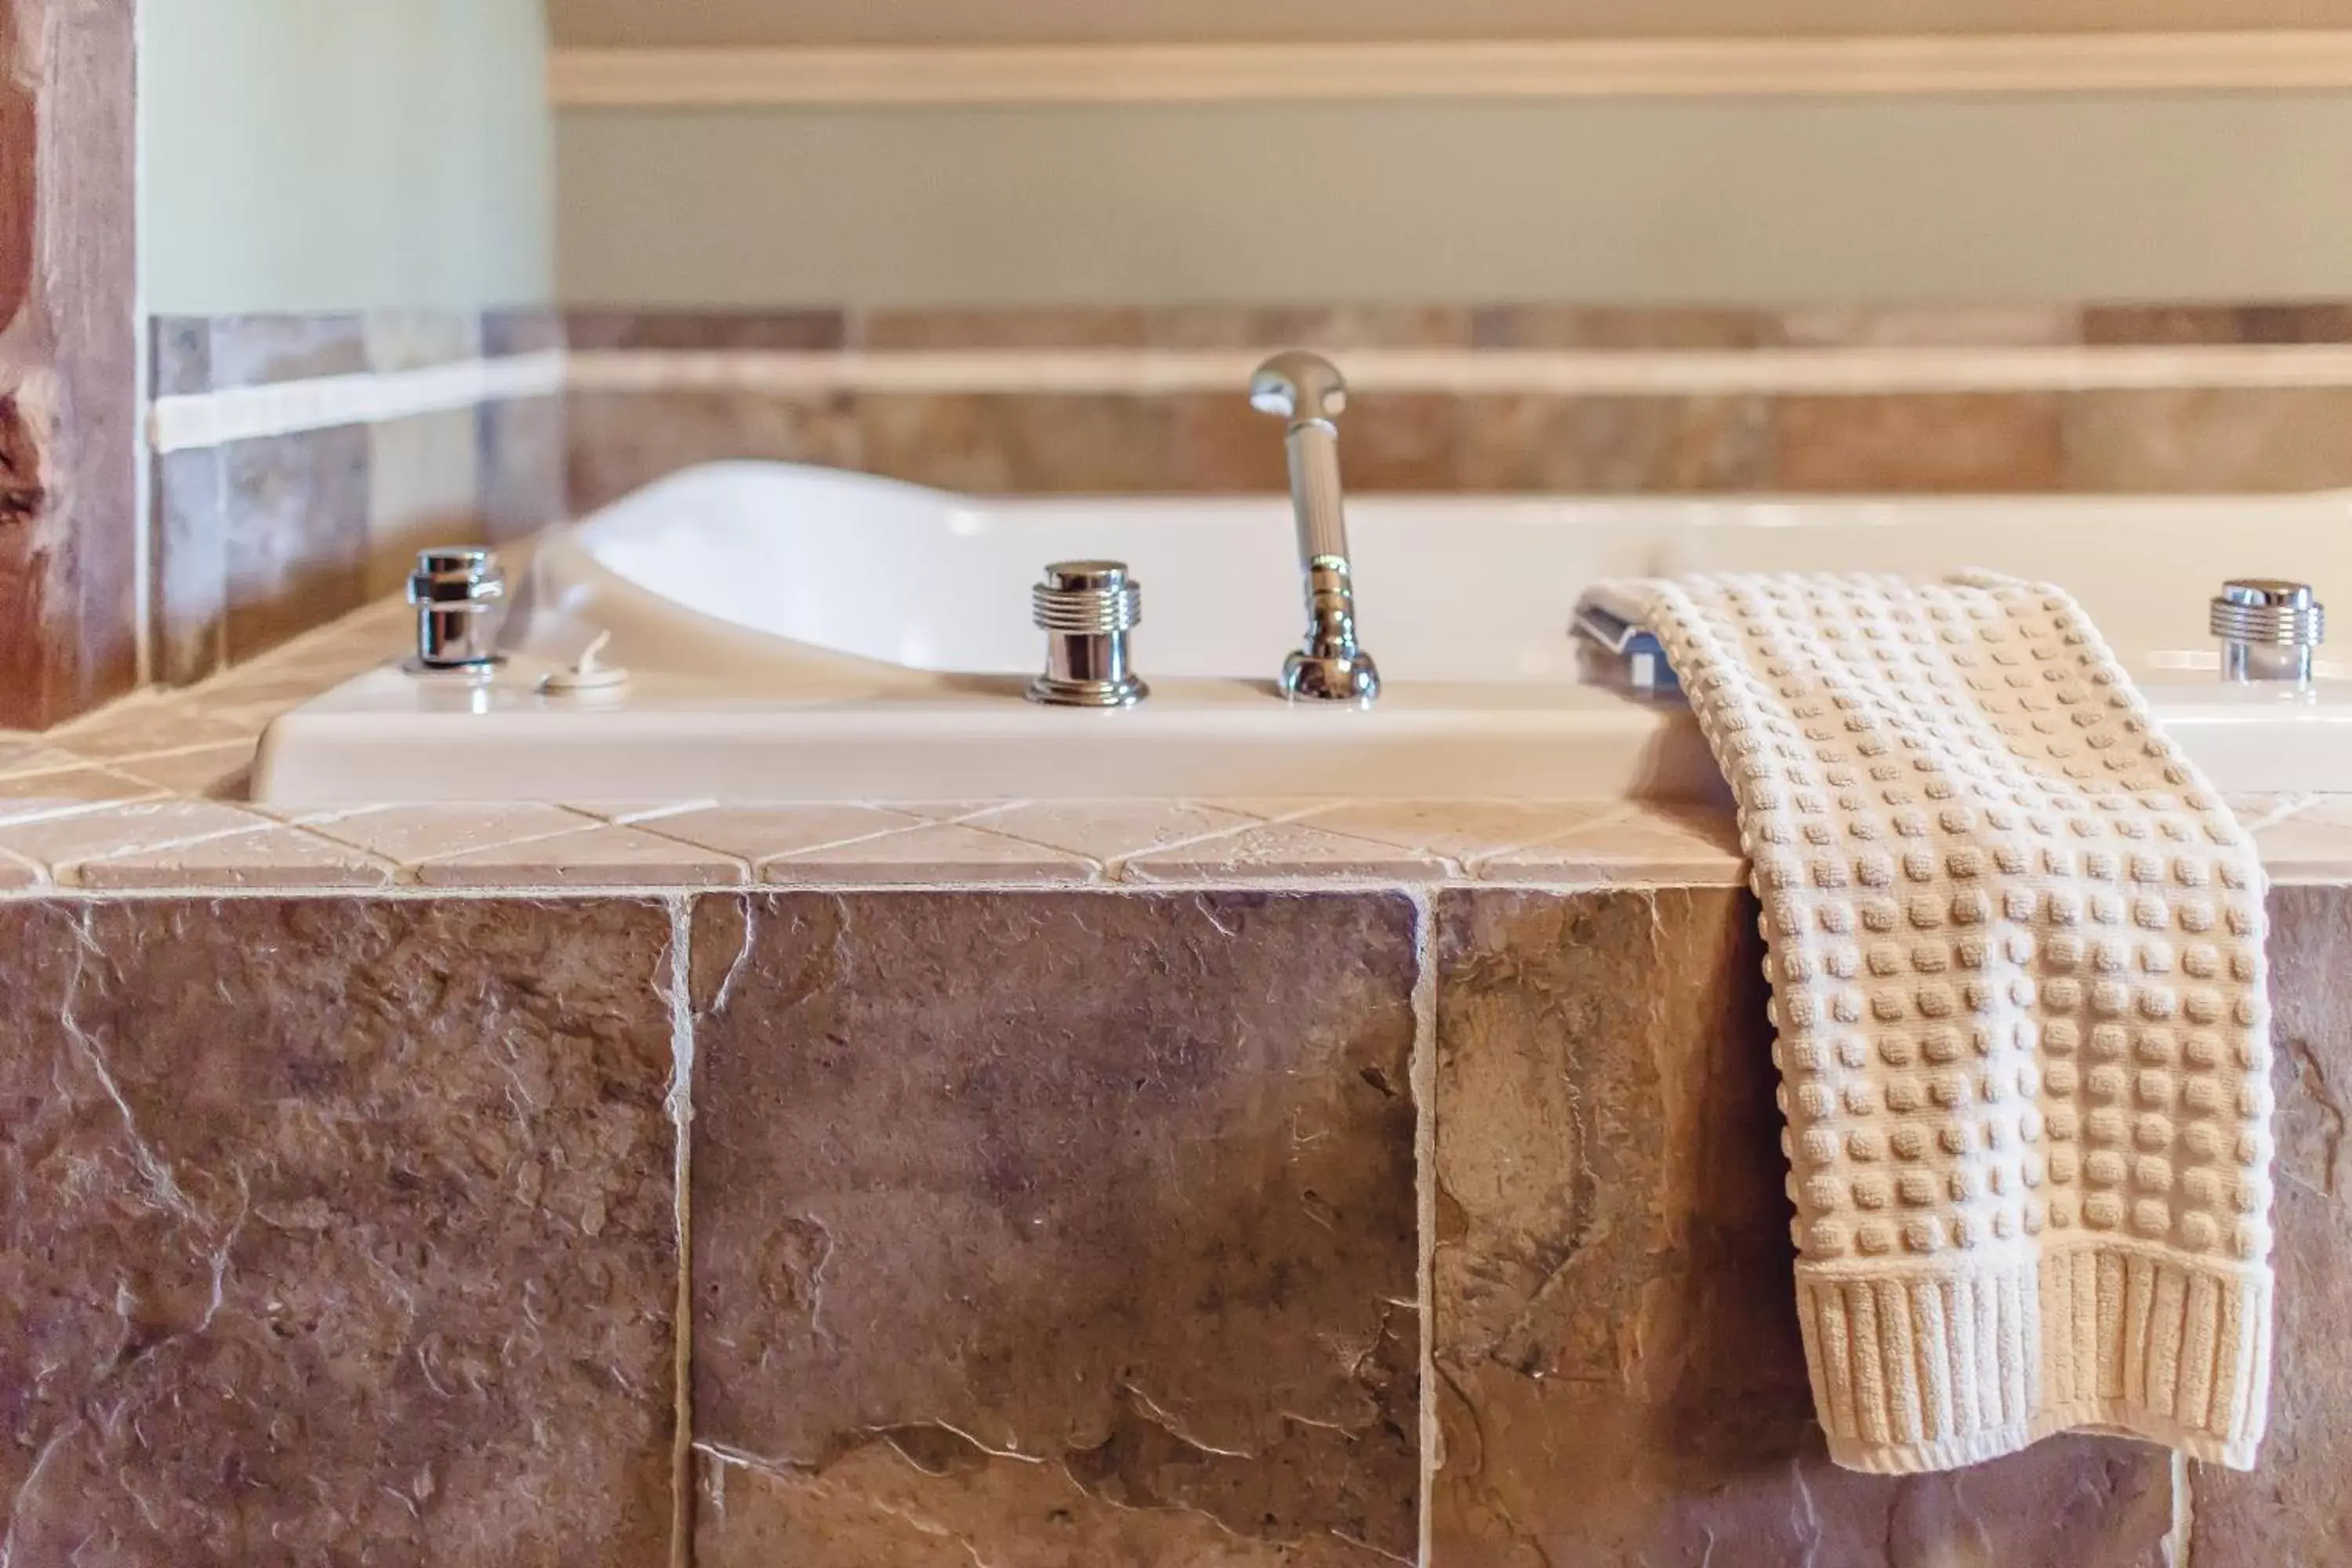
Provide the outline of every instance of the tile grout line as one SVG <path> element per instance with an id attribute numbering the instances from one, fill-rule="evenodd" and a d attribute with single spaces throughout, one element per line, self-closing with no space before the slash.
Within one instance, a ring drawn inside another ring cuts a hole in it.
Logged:
<path id="1" fill-rule="evenodd" d="M 2189 1568 L 2194 1523 L 2193 1475 L 2187 1456 L 2175 1449 L 2170 1456 L 2171 1503 L 2170 1527 L 2164 1541 L 2166 1568 Z"/>
<path id="2" fill-rule="evenodd" d="M 1435 1321 L 1434 1258 L 1436 1209 L 1436 958 L 1435 903 L 1430 889 L 1421 888 L 1407 892 L 1414 911 L 1417 967 L 1411 998 L 1414 1020 L 1414 1051 L 1409 1072 L 1415 1107 L 1415 1212 L 1417 1295 L 1419 1305 L 1419 1375 L 1417 1510 L 1417 1561 L 1425 1568 L 1433 1561 L 1433 1500 L 1436 1472 L 1444 1458 L 1434 1363 Z"/>
<path id="3" fill-rule="evenodd" d="M 673 1430 L 671 1443 L 671 1491 L 673 1510 L 668 1551 L 669 1568 L 691 1568 L 694 1458 L 693 1454 L 690 1173 L 691 1168 L 692 1084 L 695 1047 L 690 975 L 693 894 L 681 891 L 668 898 L 670 926 L 667 985 L 672 1027 L 672 1078 L 664 1106 L 673 1129 L 673 1207 L 677 1254 L 673 1313 Z"/>

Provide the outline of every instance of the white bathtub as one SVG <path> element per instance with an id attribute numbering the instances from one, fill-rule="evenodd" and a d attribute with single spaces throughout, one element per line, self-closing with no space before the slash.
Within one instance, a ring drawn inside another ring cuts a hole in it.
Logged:
<path id="1" fill-rule="evenodd" d="M 2330 661 L 2312 691 L 2221 686 L 2204 629 L 2207 599 L 2231 575 L 2293 576 L 2352 615 L 2352 495 L 2241 499 L 1631 500 L 1365 497 L 1349 506 L 1361 629 L 1387 685 L 1370 710 L 1284 704 L 1270 682 L 1304 625 L 1288 504 L 1280 499 L 972 500 L 820 468 L 730 463 L 685 471 L 550 537 L 537 552 L 510 660 L 488 678 L 407 675 L 392 663 L 281 719 L 265 738 L 256 780 L 261 799 L 289 803 L 520 799 L 915 800 L 1118 796 L 1711 797 L 1721 786 L 1687 714 L 1588 682 L 1567 629 L 1580 590 L 1598 578 L 1693 569 L 1859 570 L 1931 574 L 1978 565 L 2056 582 L 2076 594 L 2139 678 L 2168 728 L 2226 790 L 2352 790 L 2352 670 Z M 1107 556 L 1129 561 L 1145 594 L 1134 658 L 1153 696 L 1129 710 L 1041 709 L 1020 695 L 1043 658 L 1028 591 L 1049 561 Z M 604 631 L 629 683 L 594 697 L 542 696 L 538 682 Z"/>

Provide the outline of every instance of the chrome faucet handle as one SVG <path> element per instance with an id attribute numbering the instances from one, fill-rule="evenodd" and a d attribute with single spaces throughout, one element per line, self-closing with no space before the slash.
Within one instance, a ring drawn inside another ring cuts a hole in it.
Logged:
<path id="1" fill-rule="evenodd" d="M 417 647 L 410 668 L 424 671 L 485 668 L 500 662 L 495 644 L 502 624 L 507 582 L 495 552 L 486 547 L 466 547 L 423 550 L 407 584 L 407 598 L 417 613 Z"/>
<path id="2" fill-rule="evenodd" d="M 1291 349 L 1266 359 L 1251 378 L 1252 406 L 1287 420 L 1286 443 L 1308 625 L 1301 648 L 1287 656 L 1279 687 L 1291 699 L 1368 702 L 1379 695 L 1380 680 L 1375 662 L 1357 643 L 1351 574 L 1335 420 L 1347 405 L 1347 384 L 1335 365 L 1310 352 Z"/>

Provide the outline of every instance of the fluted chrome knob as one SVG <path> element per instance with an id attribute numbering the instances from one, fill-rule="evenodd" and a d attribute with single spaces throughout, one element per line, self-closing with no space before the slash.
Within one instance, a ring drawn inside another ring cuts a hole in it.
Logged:
<path id="1" fill-rule="evenodd" d="M 1148 687 L 1135 676 L 1129 662 L 1128 634 L 1140 622 L 1140 587 L 1121 561 L 1075 561 L 1046 566 L 1044 581 L 1032 589 L 1034 625 L 1047 633 L 1046 670 L 1029 686 L 1026 695 L 1033 701 L 1047 705 L 1099 708 L 1129 708 L 1150 695 Z"/>
<path id="2" fill-rule="evenodd" d="M 405 595 L 417 614 L 416 647 L 412 666 L 418 670 L 479 668 L 498 663 L 497 640 L 504 620 L 507 583 L 496 553 L 486 547 L 467 546 L 421 551 Z"/>
<path id="3" fill-rule="evenodd" d="M 2315 648 L 2325 641 L 2325 611 L 2308 584 L 2280 579 L 2246 578 L 2229 581 L 2209 605 L 2209 629 L 2221 642 L 2221 678 L 2231 682 L 2271 681 L 2310 682 Z"/>

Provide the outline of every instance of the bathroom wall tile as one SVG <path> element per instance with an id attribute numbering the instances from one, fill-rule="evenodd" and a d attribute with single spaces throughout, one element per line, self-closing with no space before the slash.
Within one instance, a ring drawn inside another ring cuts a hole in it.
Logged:
<path id="1" fill-rule="evenodd" d="M 2083 339 L 2088 343 L 2167 345 L 2331 343 L 2352 343 L 2352 306 L 2340 303 L 2280 303 L 2240 306 L 2211 304 L 2165 305 L 2161 304 L 2090 306 L 2083 310 Z"/>
<path id="2" fill-rule="evenodd" d="M 1572 883 L 1601 882 L 1691 883 L 1718 886 L 1741 884 L 1746 872 L 1735 819 L 1729 809 L 1637 804 L 1609 809 L 1562 836 L 1522 848 L 1487 857 L 1476 868 L 1480 876 L 1493 880 Z"/>
<path id="3" fill-rule="evenodd" d="M 771 311 L 591 310 L 567 311 L 563 321 L 569 345 L 574 351 L 625 350 L 705 350 L 826 351 L 842 348 L 846 341 L 843 312 L 828 309 Z"/>
<path id="4" fill-rule="evenodd" d="M 676 1237 L 667 1121 L 671 1017 L 658 993 L 670 921 L 659 907 L 614 901 L 561 905 L 339 899 L 137 901 L 0 908 L 0 990 L 13 999 L 0 1047 L 0 1196 L 16 1244 L 0 1249 L 0 1295 L 15 1326 L 0 1339 L 13 1440 L 0 1447 L 0 1506 L 14 1561 L 226 1567 L 267 1561 L 549 1563 L 631 1568 L 664 1562 L 668 1528 Z"/>
<path id="5" fill-rule="evenodd" d="M 976 825 L 1016 838 L 1065 850 L 1108 867 L 1151 851 L 1216 837 L 1255 826 L 1259 819 L 1236 810 L 1184 801 L 1114 800 L 1029 802 L 988 812 L 973 819 Z"/>
<path id="6" fill-rule="evenodd" d="M 2118 492 L 2222 492 L 2310 490 L 2352 486 L 2352 387 L 2233 388 L 2084 392 L 2066 399 L 2064 417 L 2064 482 L 2069 489 Z"/>
<path id="7" fill-rule="evenodd" d="M 158 396 L 192 395 L 212 390 L 211 350 L 213 318 L 205 316 L 156 316 L 151 322 L 150 395 Z"/>
<path id="8" fill-rule="evenodd" d="M 80 863 L 71 878 L 81 888 L 110 891 L 169 889 L 362 889 L 386 886 L 393 879 L 393 866 L 359 850 L 289 826 L 273 826 L 171 847 L 136 849 Z"/>
<path id="9" fill-rule="evenodd" d="M 1570 895 L 1456 890 L 1438 899 L 1435 1354 L 1444 1447 L 1432 1500 L 1435 1568 L 1500 1564 L 1738 1562 L 1744 1568 L 1901 1568 L 1923 1563 L 1996 1562 L 2007 1568 L 2156 1568 L 2170 1522 L 2169 1464 L 2158 1448 L 2118 1440 L 2062 1439 L 1959 1473 L 1898 1479 L 1855 1475 L 1830 1465 L 1817 1435 L 1793 1306 L 1791 1254 L 1755 906 L 1736 889 L 1672 888 Z"/>
<path id="10" fill-rule="evenodd" d="M 784 395 L 756 393 L 675 391 L 657 393 L 572 393 L 566 397 L 563 418 L 569 508 L 583 514 L 679 469 L 708 461 L 732 459 L 808 462 L 853 468 L 860 467 L 860 423 L 853 399 L 842 395 Z"/>
<path id="11" fill-rule="evenodd" d="M 1187 494 L 1287 494 L 1287 460 L 1281 423 L 1251 407 L 1245 399 L 1224 393 L 1172 394 L 1155 400 L 1168 420 L 1161 489 Z M 1354 426 L 1351 418 L 1342 437 L 1342 465 L 1353 487 Z"/>
<path id="12" fill-rule="evenodd" d="M 1173 897 L 1072 893 L 709 896 L 695 910 L 694 1398 L 699 1440 L 736 1462 L 707 1468 L 697 1561 L 724 1568 L 817 1555 L 844 1568 L 931 1563 L 930 1525 L 970 1563 L 1379 1563 L 1412 1554 L 1418 1484 L 1412 1100 L 1414 913 L 1403 898 L 1226 893 Z"/>
<path id="13" fill-rule="evenodd" d="M 479 312 L 401 309 L 367 311 L 361 321 L 368 369 L 379 373 L 395 373 L 477 359 L 483 354 L 482 320 Z"/>
<path id="14" fill-rule="evenodd" d="M 1997 347 L 2067 345 L 2080 341 L 2080 322 L 2075 309 L 2066 305 L 1961 307 L 1810 307 L 1782 311 L 1777 333 L 1780 342 L 1794 347 Z"/>
<path id="15" fill-rule="evenodd" d="M 221 315 L 211 319 L 208 390 L 236 389 L 330 376 L 363 374 L 370 369 L 366 321 L 359 313 L 288 314 Z"/>
<path id="16" fill-rule="evenodd" d="M 603 824 L 581 830 L 428 859 L 415 868 L 418 882 L 436 887 L 655 887 L 736 885 L 748 879 L 747 867 L 736 859 L 631 827 Z"/>
<path id="17" fill-rule="evenodd" d="M 1769 400 L 1752 396 L 1601 396 L 1499 394 L 1462 399 L 1462 453 L 1457 484 L 1466 490 L 1606 493 L 1706 492 L 1769 489 L 1772 471 L 1772 434 Z"/>
<path id="18" fill-rule="evenodd" d="M 1442 858 L 1455 867 L 1474 866 L 1502 854 L 1559 838 L 1596 822 L 1612 809 L 1605 803 L 1453 800 L 1376 800 L 1348 803 L 1317 812 L 1304 820 L 1309 826 Z"/>
<path id="19" fill-rule="evenodd" d="M 1885 492 L 2028 492 L 2054 490 L 2062 487 L 2061 399 L 2056 395 L 2032 393 L 1784 395 L 1772 400 L 1775 488 L 1797 493 Z"/>
<path id="20" fill-rule="evenodd" d="M 566 318 L 559 311 L 535 307 L 502 307 L 484 312 L 481 321 L 482 351 L 487 357 L 499 358 L 559 351 L 566 347 Z"/>
<path id="21" fill-rule="evenodd" d="M 209 447 L 159 454 L 151 465 L 152 653 L 157 680 L 171 686 L 186 686 L 219 671 L 226 663 L 229 526 L 226 499 L 226 463 L 221 449 Z"/>
<path id="22" fill-rule="evenodd" d="M 2352 1433 L 2343 1415 L 2352 1404 L 2352 1281 L 2342 1261 L 2352 1244 L 2352 1150 L 2346 1146 L 2347 1103 L 2352 1103 L 2352 1007 L 2344 995 L 2344 976 L 2352 971 L 2352 886 L 2275 888 L 2270 898 L 2275 1155 L 2273 1265 L 2276 1268 L 2270 1423 L 2256 1471 L 2242 1474 L 2203 1464 L 2191 1467 L 2192 1530 L 2186 1558 L 2200 1568 L 2263 1568 L 2272 1564 L 2352 1561 Z"/>
<path id="23" fill-rule="evenodd" d="M 419 549 L 429 546 L 481 542 L 487 535 L 482 512 L 478 411 L 463 408 L 369 425 L 366 598 L 376 598 L 403 591 Z"/>
<path id="24" fill-rule="evenodd" d="M 1770 346 L 1780 340 L 1780 320 L 1768 310 L 1733 307 L 1599 307 L 1570 305 L 1501 305 L 1478 309 L 1473 314 L 1472 346 L 1482 349 L 1523 350 L 1601 350 L 1732 351 Z"/>
<path id="25" fill-rule="evenodd" d="M 940 824 L 805 850 L 766 860 L 761 867 L 761 879 L 772 883 L 852 883 L 863 885 L 901 885 L 945 882 L 1054 884 L 1091 882 L 1099 877 L 1099 868 L 1082 857 L 974 827 L 952 824 Z"/>
<path id="26" fill-rule="evenodd" d="M 365 426 L 342 427 L 240 442 L 223 449 L 226 462 L 226 645 L 228 658 L 239 662 L 359 606 L 368 596 L 371 441 Z"/>
<path id="27" fill-rule="evenodd" d="M 1161 401 L 1148 397 L 1102 395 L 871 393 L 857 398 L 858 468 L 894 478 L 973 493 L 1144 493 L 1167 489 L 1170 468 L 1169 423 Z"/>
<path id="28" fill-rule="evenodd" d="M 559 395 L 492 401 L 475 410 L 478 495 L 476 501 L 486 539 L 494 544 L 523 540 L 569 516 L 566 489 L 565 400 Z"/>
<path id="29" fill-rule="evenodd" d="M 1126 861 L 1122 874 L 1128 880 L 1151 882 L 1223 882 L 1280 879 L 1314 876 L 1423 880 L 1444 875 L 1445 864 L 1433 854 L 1286 820 L 1139 856 Z"/>
<path id="30" fill-rule="evenodd" d="M 1322 351 L 1381 348 L 1411 349 L 1454 349 L 1472 346 L 1472 311 L 1463 307 L 1376 303 L 1330 306 L 1246 306 L 1203 304 L 1159 307 L 1150 310 L 1147 331 L 1150 346 L 1176 349 L 1244 348 L 1271 350 L 1294 346 Z"/>
<path id="31" fill-rule="evenodd" d="M 645 825 L 647 830 L 688 845 L 709 848 L 752 865 L 798 852 L 873 837 L 921 826 L 930 819 L 907 811 L 845 803 L 794 805 L 731 805 L 705 807 L 661 816 Z"/>
<path id="32" fill-rule="evenodd" d="M 859 347 L 877 350 L 973 350 L 1059 348 L 1140 347 L 1147 343 L 1147 312 L 1139 307 L 1064 308 L 934 309 L 885 309 L 866 312 L 852 321 L 851 330 Z"/>
<path id="33" fill-rule="evenodd" d="M 554 805 L 520 804 L 490 805 L 398 805 L 352 811 L 294 813 L 294 817 L 321 834 L 404 866 L 544 838 L 595 826 L 592 817 Z"/>

